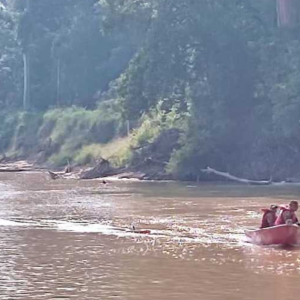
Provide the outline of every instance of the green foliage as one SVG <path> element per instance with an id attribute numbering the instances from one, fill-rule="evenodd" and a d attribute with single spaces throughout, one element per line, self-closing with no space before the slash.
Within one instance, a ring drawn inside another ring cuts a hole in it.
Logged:
<path id="1" fill-rule="evenodd" d="M 42 119 L 40 114 L 29 113 L 19 112 L 14 113 L 6 111 L 4 111 L 0 118 L 0 152 L 4 153 L 8 156 L 15 156 L 24 157 L 29 156 L 37 150 L 38 145 L 36 133 L 41 124 Z"/>
<path id="2" fill-rule="evenodd" d="M 24 70 L 22 54 L 28 58 L 29 87 L 31 111 L 42 111 L 52 108 L 43 115 L 38 113 L 24 114 L 11 112 L 0 119 L 0 150 L 25 155 L 33 148 L 40 149 L 53 164 L 62 165 L 69 160 L 81 165 L 102 157 L 110 158 L 117 166 L 132 163 L 145 146 L 155 142 L 165 132 L 173 128 L 180 132 L 179 147 L 172 152 L 167 171 L 176 176 L 193 179 L 197 177 L 201 168 L 208 166 L 249 177 L 268 178 L 272 175 L 279 178 L 300 171 L 297 155 L 300 150 L 299 128 L 300 120 L 300 61 L 299 56 L 300 46 L 297 23 L 290 27 L 278 28 L 276 21 L 276 0 L 257 1 L 183 0 L 98 0 L 44 0 L 34 1 L 13 0 L 3 2 L 0 8 L 0 109 L 20 109 Z M 129 123 L 131 132 L 127 138 L 118 138 L 127 134 Z M 33 139 L 38 131 L 38 141 Z M 299 4 L 293 8 L 299 11 Z"/>
<path id="3" fill-rule="evenodd" d="M 20 66 L 21 54 L 16 41 L 15 36 L 16 21 L 15 14 L 9 10 L 4 4 L 0 9 L 0 78 L 0 109 L 15 107 L 20 105 L 21 85 Z"/>
<path id="4" fill-rule="evenodd" d="M 34 110 L 44 110 L 54 106 L 76 105 L 90 108 L 94 108 L 101 94 L 108 88 L 110 81 L 117 78 L 131 57 L 133 50 L 129 32 L 124 30 L 112 35 L 105 35 L 101 20 L 107 19 L 103 14 L 105 10 L 93 0 L 54 0 L 50 1 L 46 0 L 35 1 L 29 0 L 11 0 L 4 3 L 0 9 L 0 78 L 1 82 L 0 103 L 8 107 L 13 106 L 20 110 L 23 88 L 22 75 L 27 73 L 28 82 L 27 86 L 30 108 Z M 22 54 L 27 58 L 27 68 L 24 67 Z"/>
<path id="5" fill-rule="evenodd" d="M 159 136 L 161 132 L 173 128 L 183 129 L 187 115 L 179 111 L 178 105 L 175 105 L 169 110 L 164 109 L 163 107 L 165 103 L 163 100 L 160 100 L 155 107 L 150 110 L 148 114 L 143 115 L 140 120 L 140 126 L 133 130 L 132 137 L 132 146 L 135 147 L 140 146 L 151 143 Z"/>
<path id="6" fill-rule="evenodd" d="M 126 137 L 124 138 L 119 138 L 112 141 L 106 144 L 94 144 L 86 145 L 77 151 L 75 155 L 73 160 L 75 164 L 80 165 L 88 164 L 93 163 L 101 158 L 109 159 L 112 164 L 117 167 L 123 166 L 127 164 L 130 160 L 132 155 L 130 141 L 130 137 Z"/>
<path id="7" fill-rule="evenodd" d="M 102 150 L 103 146 L 99 144 L 89 144 L 91 145 L 86 145 L 81 148 L 76 154 L 74 158 L 74 163 L 77 165 L 85 165 L 96 161 L 102 158 Z"/>
<path id="8" fill-rule="evenodd" d="M 57 154 L 55 154 L 51 156 L 48 160 L 49 163 L 54 166 L 61 167 L 66 166 L 71 160 L 72 162 L 72 155 L 69 153 L 67 153 L 62 150 Z"/>
<path id="9" fill-rule="evenodd" d="M 76 157 L 75 162 L 81 164 L 89 154 L 85 154 L 86 148 L 79 156 L 78 150 L 85 146 L 97 143 L 108 143 L 116 134 L 120 118 L 117 112 L 112 113 L 110 110 L 110 106 L 103 104 L 96 110 L 91 111 L 86 109 L 73 107 L 62 110 L 60 109 L 55 109 L 47 112 L 44 116 L 43 124 L 40 129 L 39 136 L 43 139 L 50 138 L 52 144 L 57 152 L 52 156 L 50 160 L 52 163 L 62 165 L 68 160 L 71 162 L 75 156 Z"/>
<path id="10" fill-rule="evenodd" d="M 118 125 L 119 117 L 117 113 L 111 114 L 100 109 L 91 111 L 83 108 L 72 107 L 70 108 L 49 110 L 44 116 L 44 123 L 40 130 L 40 134 L 43 135 L 45 128 L 50 127 L 52 128 L 50 137 L 54 143 L 62 144 L 69 139 L 73 140 L 74 145 L 74 139 L 80 140 L 83 136 L 85 141 L 91 142 L 106 143 L 114 137 Z"/>
<path id="11" fill-rule="evenodd" d="M 107 158 L 111 161 L 112 165 L 116 167 L 121 167 L 130 165 L 133 156 L 132 147 L 130 143 L 130 138 L 131 137 L 127 138 L 118 139 L 111 143 L 106 146 L 108 147 L 103 148 L 103 154 L 104 152 L 107 156 L 107 153 L 112 153 Z"/>
<path id="12" fill-rule="evenodd" d="M 9 146 L 11 141 L 11 139 L 14 134 L 15 129 L 14 127 L 16 123 L 18 118 L 17 114 L 12 114 L 6 115 L 6 112 L 2 112 L 0 115 L 0 153 L 4 153 Z"/>

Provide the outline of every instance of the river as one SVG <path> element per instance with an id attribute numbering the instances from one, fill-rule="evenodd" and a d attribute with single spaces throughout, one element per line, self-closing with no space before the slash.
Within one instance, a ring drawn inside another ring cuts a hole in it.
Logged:
<path id="1" fill-rule="evenodd" d="M 275 203 L 286 203 L 292 199 L 299 200 L 300 186 L 290 186 L 284 185 L 259 187 L 222 184 L 194 184 L 184 183 L 112 181 L 105 185 L 99 181 L 51 180 L 44 173 L 0 173 L 0 299 L 10 300 L 45 299 L 69 299 L 173 300 L 191 299 L 216 300 L 267 300 L 294 300 L 299 299 L 300 248 L 261 247 L 246 243 L 244 230 L 258 226 L 260 218 L 260 208 Z M 128 231 L 132 223 L 138 228 L 149 228 L 152 234 L 139 234 Z"/>

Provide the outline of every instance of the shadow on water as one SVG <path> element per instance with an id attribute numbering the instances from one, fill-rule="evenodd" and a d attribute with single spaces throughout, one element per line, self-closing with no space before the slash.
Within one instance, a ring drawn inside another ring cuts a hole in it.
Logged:
<path id="1" fill-rule="evenodd" d="M 299 252 L 300 254 L 300 245 L 281 245 L 277 247 L 273 247 L 276 249 L 277 248 L 279 250 L 286 251 Z"/>
<path id="2" fill-rule="evenodd" d="M 269 197 L 285 199 L 295 199 L 299 198 L 300 192 L 300 184 L 278 183 L 270 185 L 262 186 L 226 183 L 222 182 L 217 182 L 201 183 L 197 184 L 193 182 L 156 182 L 143 181 L 139 182 L 127 182 L 126 185 L 128 189 L 127 192 L 135 194 L 143 194 L 144 197 L 155 197 L 155 196 L 167 198 L 180 197 L 194 198 L 199 197 L 245 198 L 258 197 Z M 99 190 L 92 193 L 101 194 L 109 193 L 110 191 L 99 186 Z M 114 191 L 117 195 L 121 191 Z M 119 183 L 122 187 L 122 182 Z"/>

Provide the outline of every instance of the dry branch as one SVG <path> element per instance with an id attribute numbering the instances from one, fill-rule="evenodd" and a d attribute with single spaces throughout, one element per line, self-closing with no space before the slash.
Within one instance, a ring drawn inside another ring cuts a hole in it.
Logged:
<path id="1" fill-rule="evenodd" d="M 251 180 L 237 177 L 230 174 L 226 172 L 221 172 L 216 170 L 209 167 L 205 168 L 207 169 L 202 169 L 201 171 L 207 174 L 214 174 L 223 177 L 227 179 L 241 183 L 255 185 L 268 185 L 272 184 L 272 182 L 271 180 L 267 181 L 263 181 Z"/>

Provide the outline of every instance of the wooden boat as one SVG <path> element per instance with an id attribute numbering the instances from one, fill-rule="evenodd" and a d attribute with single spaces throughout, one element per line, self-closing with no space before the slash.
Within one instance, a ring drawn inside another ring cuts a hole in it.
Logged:
<path id="1" fill-rule="evenodd" d="M 116 228 L 116 230 L 117 230 L 130 233 L 145 234 L 151 234 L 151 230 L 147 229 L 130 229 L 120 228 Z"/>
<path id="2" fill-rule="evenodd" d="M 131 232 L 142 234 L 149 234 L 152 232 L 150 230 L 146 229 L 143 229 L 139 230 L 134 230 Z"/>
<path id="3" fill-rule="evenodd" d="M 300 227 L 292 224 L 293 225 L 280 225 L 262 229 L 245 231 L 245 233 L 252 243 L 260 245 L 294 245 L 300 243 Z"/>

